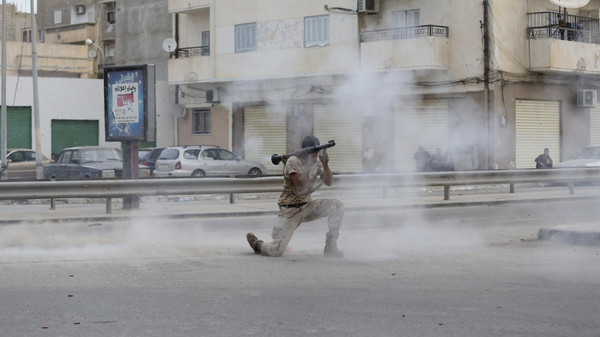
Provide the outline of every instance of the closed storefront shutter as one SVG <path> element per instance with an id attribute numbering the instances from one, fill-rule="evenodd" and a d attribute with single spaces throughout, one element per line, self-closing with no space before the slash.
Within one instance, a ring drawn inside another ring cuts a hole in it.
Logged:
<path id="1" fill-rule="evenodd" d="M 281 155 L 286 153 L 286 106 L 282 105 L 280 106 L 254 106 L 244 108 L 244 159 L 264 164 L 270 174 L 280 173 L 282 166 L 276 166 L 271 163 L 271 156 L 276 153 Z"/>
<path id="2" fill-rule="evenodd" d="M 358 173 L 362 172 L 363 141 L 362 124 L 362 118 L 356 115 L 355 110 L 351 106 L 331 105 L 315 105 L 313 111 L 313 134 L 319 139 L 321 144 L 325 144 L 330 140 L 335 140 L 336 146 L 327 150 L 330 155 L 330 160 L 329 164 L 331 169 L 334 173 Z"/>
<path id="3" fill-rule="evenodd" d="M 427 99 L 418 101 L 405 101 L 397 102 L 394 106 L 393 122 L 394 134 L 393 140 L 394 152 L 394 171 L 416 171 L 416 164 L 413 156 L 419 146 L 421 146 L 433 156 L 438 148 L 445 154 L 448 150 L 448 101 L 445 99 Z"/>
<path id="4" fill-rule="evenodd" d="M 62 149 L 77 146 L 99 146 L 99 122 L 96 120 L 51 120 L 52 153 L 58 154 Z"/>
<path id="5" fill-rule="evenodd" d="M 600 146 L 600 107 L 595 107 L 591 109 L 590 110 L 590 145 L 596 146 Z"/>
<path id="6" fill-rule="evenodd" d="M 516 100 L 515 104 L 516 114 L 515 167 L 519 169 L 535 168 L 535 159 L 539 154 L 543 153 L 544 148 L 549 148 L 551 157 L 558 163 L 560 156 L 560 101 L 552 101 Z"/>
<path id="7" fill-rule="evenodd" d="M 7 148 L 23 148 L 32 149 L 32 130 L 31 107 L 7 107 Z"/>

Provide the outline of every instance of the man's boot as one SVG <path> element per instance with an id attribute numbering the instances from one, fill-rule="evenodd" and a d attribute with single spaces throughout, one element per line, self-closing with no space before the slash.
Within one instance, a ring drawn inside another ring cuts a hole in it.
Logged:
<path id="1" fill-rule="evenodd" d="M 337 246 L 337 238 L 339 235 L 339 233 L 334 233 L 328 232 L 326 235 L 326 242 L 324 250 L 324 255 L 327 257 L 331 257 L 340 258 L 344 257 L 344 256 L 343 252 L 338 249 Z"/>
<path id="2" fill-rule="evenodd" d="M 258 239 L 255 235 L 254 233 L 247 233 L 246 237 L 249 244 L 256 254 L 261 254 L 261 247 L 263 243 L 263 241 Z"/>

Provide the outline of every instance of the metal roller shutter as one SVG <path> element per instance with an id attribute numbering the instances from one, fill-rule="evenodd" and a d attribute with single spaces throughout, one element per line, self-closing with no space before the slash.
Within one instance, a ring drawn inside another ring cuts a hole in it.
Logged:
<path id="1" fill-rule="evenodd" d="M 590 110 L 590 145 L 596 146 L 600 146 L 600 107 L 595 107 L 591 109 Z"/>
<path id="2" fill-rule="evenodd" d="M 413 156 L 419 146 L 421 146 L 432 155 L 433 155 L 439 147 L 445 155 L 448 149 L 448 101 L 445 99 L 429 99 L 418 101 L 407 101 L 397 102 L 394 106 L 393 122 L 394 134 L 394 171 L 415 171 L 416 167 Z"/>
<path id="3" fill-rule="evenodd" d="M 269 171 L 268 173 L 281 173 L 281 166 L 274 166 L 271 162 L 271 156 L 276 153 L 281 154 L 286 154 L 286 106 L 255 106 L 244 108 L 244 159 L 264 164 Z"/>
<path id="4" fill-rule="evenodd" d="M 32 126 L 31 107 L 7 107 L 7 148 L 25 148 L 32 149 Z"/>
<path id="5" fill-rule="evenodd" d="M 534 160 L 539 154 L 543 153 L 543 148 L 549 148 L 551 157 L 557 162 L 560 157 L 560 101 L 515 100 L 516 118 L 515 164 L 517 169 L 535 168 L 535 164 Z"/>
<path id="6" fill-rule="evenodd" d="M 352 107 L 336 105 L 315 105 L 313 112 L 313 133 L 320 141 L 322 145 L 330 140 L 335 140 L 336 146 L 328 150 L 330 157 L 329 166 L 334 173 L 358 173 L 362 172 L 363 139 L 362 124 L 362 118 L 357 116 Z"/>
<path id="7" fill-rule="evenodd" d="M 99 145 L 99 122 L 96 120 L 52 120 L 51 122 L 52 152 L 58 154 L 62 149 L 77 146 L 95 146 Z"/>

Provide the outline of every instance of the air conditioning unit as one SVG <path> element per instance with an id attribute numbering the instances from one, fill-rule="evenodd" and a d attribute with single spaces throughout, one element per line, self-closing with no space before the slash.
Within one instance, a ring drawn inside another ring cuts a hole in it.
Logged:
<path id="1" fill-rule="evenodd" d="M 220 101 L 220 97 L 218 88 L 213 90 L 207 90 L 206 93 L 206 102 L 209 103 L 219 103 Z"/>
<path id="2" fill-rule="evenodd" d="M 577 91 L 577 106 L 580 107 L 593 107 L 596 105 L 597 99 L 597 91 L 595 90 L 590 90 L 584 89 L 586 90 L 581 90 Z"/>
<path id="3" fill-rule="evenodd" d="M 77 6 L 76 7 L 76 13 L 82 15 L 80 14 L 85 14 L 86 10 L 86 7 L 83 5 L 79 5 Z"/>
<path id="4" fill-rule="evenodd" d="M 358 0 L 357 7 L 357 11 L 360 13 L 379 13 L 379 10 L 380 0 Z"/>

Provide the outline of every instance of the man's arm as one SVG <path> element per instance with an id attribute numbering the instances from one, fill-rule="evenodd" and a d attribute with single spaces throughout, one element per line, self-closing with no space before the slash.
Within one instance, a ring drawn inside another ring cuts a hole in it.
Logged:
<path id="1" fill-rule="evenodd" d="M 333 182 L 333 175 L 328 165 L 328 161 L 329 161 L 328 155 L 326 151 L 324 151 L 318 156 L 321 161 L 323 165 L 323 176 L 321 177 L 326 185 L 328 186 L 332 186 Z"/>

